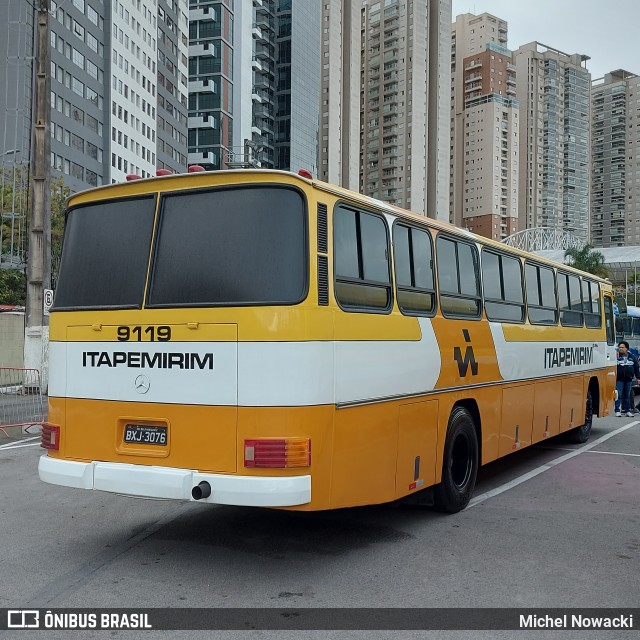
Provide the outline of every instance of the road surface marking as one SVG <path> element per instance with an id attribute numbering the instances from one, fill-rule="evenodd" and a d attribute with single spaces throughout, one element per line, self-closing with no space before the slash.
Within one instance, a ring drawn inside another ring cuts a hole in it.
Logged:
<path id="1" fill-rule="evenodd" d="M 593 442 L 578 449 L 573 450 L 569 453 L 553 460 L 513 480 L 491 490 L 472 498 L 467 507 L 468 509 L 519 485 L 556 466 L 580 454 L 590 450 L 609 439 L 639 424 L 640 421 L 634 421 L 615 430 L 599 438 Z"/>

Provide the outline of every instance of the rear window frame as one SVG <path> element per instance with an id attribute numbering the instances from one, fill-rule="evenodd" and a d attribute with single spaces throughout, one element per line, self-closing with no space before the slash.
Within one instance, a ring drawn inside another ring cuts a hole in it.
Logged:
<path id="1" fill-rule="evenodd" d="M 287 306 L 295 306 L 300 304 L 308 298 L 310 287 L 310 255 L 309 232 L 309 203 L 305 191 L 296 185 L 283 183 L 255 182 L 241 184 L 229 184 L 187 189 L 182 189 L 160 192 L 150 257 L 147 284 L 144 295 L 143 309 L 223 308 L 254 307 Z M 157 303 L 153 304 L 148 301 L 153 290 L 153 282 L 156 275 L 156 267 L 164 204 L 166 198 L 195 194 L 210 193 L 218 191 L 235 191 L 248 189 L 275 189 L 293 191 L 299 195 L 302 201 L 303 250 L 304 260 L 302 276 L 304 280 L 304 285 L 300 297 L 292 301 L 286 301 L 215 303 L 208 302 L 196 303 Z"/>
<path id="2" fill-rule="evenodd" d="M 97 310 L 138 310 L 143 308 L 149 272 L 149 261 L 154 240 L 156 225 L 156 217 L 159 193 L 154 191 L 130 196 L 120 196 L 81 202 L 66 209 L 64 214 L 65 222 L 61 250 L 61 257 L 64 257 L 64 246 L 68 236 L 68 219 L 71 213 L 79 210 L 102 205 L 107 205 L 124 201 L 128 202 L 147 199 L 153 201 L 153 213 L 150 239 L 147 254 L 147 265 L 145 269 L 144 282 L 139 301 L 138 303 L 125 305 L 121 304 L 113 305 L 88 305 L 57 306 L 55 292 L 51 312 L 58 312 L 90 311 Z M 62 259 L 60 265 L 62 268 Z"/>

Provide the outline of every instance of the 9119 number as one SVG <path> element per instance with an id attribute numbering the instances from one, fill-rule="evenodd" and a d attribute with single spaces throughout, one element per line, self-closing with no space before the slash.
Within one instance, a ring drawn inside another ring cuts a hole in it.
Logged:
<path id="1" fill-rule="evenodd" d="M 146 326 L 148 327 L 136 326 L 132 327 L 126 326 L 119 326 L 117 329 L 117 337 L 118 341 L 157 341 L 162 342 L 171 340 L 171 326 Z"/>

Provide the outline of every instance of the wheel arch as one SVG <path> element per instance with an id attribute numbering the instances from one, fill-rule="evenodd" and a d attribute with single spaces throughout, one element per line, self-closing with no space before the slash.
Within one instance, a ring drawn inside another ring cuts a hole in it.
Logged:
<path id="1" fill-rule="evenodd" d="M 478 405 L 475 399 L 471 398 L 467 398 L 456 401 L 452 407 L 449 415 L 459 406 L 464 408 L 468 411 L 472 418 L 478 444 L 478 455 L 479 467 L 482 463 L 482 439 L 481 416 Z"/>
<path id="2" fill-rule="evenodd" d="M 595 415 L 600 416 L 600 384 L 598 379 L 596 376 L 592 376 L 589 380 L 587 389 L 591 392 L 593 414 Z"/>

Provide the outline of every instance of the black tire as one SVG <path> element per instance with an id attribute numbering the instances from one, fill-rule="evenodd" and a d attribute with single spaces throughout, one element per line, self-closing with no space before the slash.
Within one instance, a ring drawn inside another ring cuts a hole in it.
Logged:
<path id="1" fill-rule="evenodd" d="M 463 407 L 455 407 L 451 414 L 448 424 L 443 456 L 442 482 L 434 487 L 434 502 L 437 510 L 448 513 L 457 513 L 466 507 L 470 500 L 475 486 L 479 463 L 479 452 L 478 441 L 473 420 L 469 412 Z"/>
<path id="2" fill-rule="evenodd" d="M 581 444 L 586 442 L 590 436 L 593 420 L 593 400 L 591 390 L 589 388 L 587 395 L 585 407 L 585 421 L 583 425 L 575 428 L 568 432 L 567 433 L 567 441 L 573 443 Z"/>

